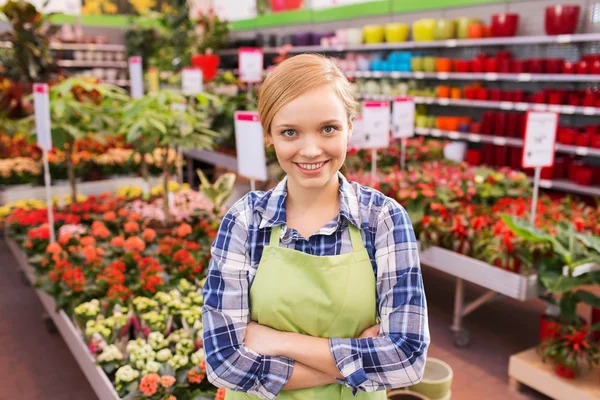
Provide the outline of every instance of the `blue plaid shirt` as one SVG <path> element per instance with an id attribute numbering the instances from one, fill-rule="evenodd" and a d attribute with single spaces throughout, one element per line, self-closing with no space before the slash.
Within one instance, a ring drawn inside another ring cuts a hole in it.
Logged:
<path id="1" fill-rule="evenodd" d="M 250 320 L 249 293 L 264 247 L 268 244 L 272 226 L 281 225 L 281 246 L 318 256 L 338 255 L 353 251 L 347 222 L 360 227 L 364 243 L 370 257 L 377 283 L 378 316 L 381 322 L 380 337 L 364 339 L 330 338 L 330 348 L 338 368 L 346 380 L 339 382 L 352 388 L 369 392 L 413 385 L 422 377 L 429 340 L 427 309 L 419 262 L 418 245 L 407 212 L 395 201 L 371 188 L 348 182 L 340 172 L 340 214 L 307 240 L 295 230 L 286 228 L 286 179 L 269 192 L 250 192 L 235 204 L 223 219 L 211 249 L 212 255 L 204 291 L 203 325 L 208 379 L 217 386 L 256 395 L 265 399 L 274 399 L 291 377 L 294 361 L 285 357 L 273 357 L 260 355 L 244 345 L 245 328 Z"/>

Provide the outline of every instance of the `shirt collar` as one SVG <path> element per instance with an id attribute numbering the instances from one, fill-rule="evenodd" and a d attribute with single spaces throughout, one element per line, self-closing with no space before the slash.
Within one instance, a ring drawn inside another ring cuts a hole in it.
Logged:
<path id="1" fill-rule="evenodd" d="M 268 192 L 256 203 L 255 210 L 261 214 L 261 219 L 259 229 L 281 225 L 285 225 L 286 221 L 286 204 L 285 200 L 287 196 L 287 175 L 275 188 Z M 349 222 L 355 226 L 360 228 L 361 221 L 360 217 L 358 199 L 355 188 L 349 183 L 342 173 L 338 172 L 340 200 L 340 215 L 345 217 Z"/>

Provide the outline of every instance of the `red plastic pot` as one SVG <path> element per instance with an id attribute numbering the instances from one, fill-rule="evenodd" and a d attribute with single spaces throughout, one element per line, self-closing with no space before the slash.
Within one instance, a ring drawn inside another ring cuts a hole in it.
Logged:
<path id="1" fill-rule="evenodd" d="M 554 174 L 554 168 L 552 167 L 543 167 L 541 171 L 541 179 L 550 180 L 553 178 Z"/>
<path id="2" fill-rule="evenodd" d="M 455 62 L 455 66 L 456 72 L 463 73 L 468 73 L 470 70 L 470 62 L 466 60 L 458 60 Z"/>
<path id="3" fill-rule="evenodd" d="M 522 159 L 522 148 L 511 148 L 510 151 L 510 167 L 515 170 L 519 170 L 521 169 Z"/>
<path id="4" fill-rule="evenodd" d="M 485 63 L 485 71 L 489 73 L 497 73 L 498 71 L 498 61 L 495 59 L 487 59 Z"/>
<path id="5" fill-rule="evenodd" d="M 564 96 L 565 95 L 561 92 L 554 92 L 554 91 L 548 94 L 548 103 L 554 105 L 558 105 L 562 104 Z"/>
<path id="6" fill-rule="evenodd" d="M 478 166 L 481 164 L 482 160 L 482 154 L 481 150 L 477 149 L 467 149 L 466 154 L 466 160 L 468 164 Z"/>
<path id="7" fill-rule="evenodd" d="M 580 6 L 574 5 L 557 5 L 546 7 L 545 14 L 545 30 L 548 35 L 573 34 L 576 30 L 579 22 Z"/>
<path id="8" fill-rule="evenodd" d="M 479 88 L 477 91 L 477 99 L 483 101 L 488 100 L 489 92 L 489 90 L 485 88 Z"/>
<path id="9" fill-rule="evenodd" d="M 568 379 L 574 379 L 575 377 L 575 372 L 569 368 L 563 366 L 559 363 L 557 363 L 555 367 L 555 374 L 559 376 Z"/>
<path id="10" fill-rule="evenodd" d="M 566 159 L 562 157 L 557 157 L 556 159 L 555 157 L 555 162 L 553 168 L 553 178 L 556 179 L 565 179 L 567 176 L 567 166 Z"/>
<path id="11" fill-rule="evenodd" d="M 562 73 L 565 74 L 574 74 L 576 70 L 576 63 L 567 61 L 566 60 L 563 64 L 562 69 Z"/>
<path id="12" fill-rule="evenodd" d="M 498 73 L 511 73 L 511 60 L 507 58 L 498 58 Z"/>
<path id="13" fill-rule="evenodd" d="M 537 73 L 542 73 L 544 72 L 545 60 L 543 59 L 532 59 L 528 60 L 528 68 L 530 73 L 539 74 Z"/>
<path id="14" fill-rule="evenodd" d="M 589 72 L 589 67 L 590 67 L 588 62 L 584 60 L 583 60 L 576 64 L 576 73 L 579 74 L 588 74 Z"/>
<path id="15" fill-rule="evenodd" d="M 504 146 L 493 146 L 495 147 L 494 152 L 494 165 L 500 167 L 506 166 L 508 163 L 508 147 Z"/>
<path id="16" fill-rule="evenodd" d="M 594 176 L 594 168 L 588 165 L 584 165 L 577 168 L 575 179 L 576 183 L 583 186 L 587 186 L 592 185 Z"/>
<path id="17" fill-rule="evenodd" d="M 519 19 L 519 14 L 504 13 L 492 15 L 491 32 L 492 37 L 503 37 L 514 36 L 517 31 Z"/>
<path id="18" fill-rule="evenodd" d="M 489 89 L 489 100 L 492 101 L 502 101 L 502 90 L 498 89 Z"/>
<path id="19" fill-rule="evenodd" d="M 523 90 L 519 89 L 518 90 L 514 90 L 512 94 L 512 101 L 517 102 L 523 102 L 525 98 L 525 93 Z"/>
<path id="20" fill-rule="evenodd" d="M 270 0 L 271 8 L 273 12 L 278 12 L 285 11 L 294 10 L 302 8 L 303 4 L 303 0 Z"/>
<path id="21" fill-rule="evenodd" d="M 565 145 L 572 145 L 575 143 L 575 139 L 577 134 L 576 130 L 572 128 L 560 127 L 558 131 L 558 142 Z"/>
<path id="22" fill-rule="evenodd" d="M 485 63 L 484 59 L 480 58 L 475 58 L 477 59 L 472 60 L 470 64 L 470 66 L 471 72 L 476 73 L 480 73 L 484 72 L 484 63 Z"/>
<path id="23" fill-rule="evenodd" d="M 590 65 L 590 73 L 593 74 L 600 74 L 600 60 L 594 60 Z"/>
<path id="24" fill-rule="evenodd" d="M 218 55 L 210 54 L 204 55 L 195 55 L 191 57 L 191 61 L 192 65 L 196 67 L 200 67 L 202 70 L 204 82 L 208 82 L 214 78 L 217 74 L 220 62 L 220 58 Z"/>
<path id="25" fill-rule="evenodd" d="M 465 94 L 465 98 L 469 100 L 475 100 L 477 97 L 478 89 L 473 87 L 466 87 L 464 91 Z"/>
<path id="26" fill-rule="evenodd" d="M 575 145 L 578 146 L 587 147 L 589 146 L 592 135 L 588 132 L 584 132 L 582 133 L 578 133 L 575 137 Z"/>
<path id="27" fill-rule="evenodd" d="M 511 63 L 511 72 L 514 73 L 527 73 L 528 71 L 528 65 L 527 61 L 523 60 L 512 60 Z"/>
<path id="28" fill-rule="evenodd" d="M 572 106 L 578 106 L 580 103 L 580 95 L 576 92 L 572 92 L 567 94 L 567 103 Z"/>
<path id="29" fill-rule="evenodd" d="M 563 59 L 546 59 L 546 72 L 552 74 L 557 74 L 561 73 L 563 67 L 564 61 Z"/>
<path id="30" fill-rule="evenodd" d="M 597 133 L 591 137 L 590 142 L 590 147 L 595 148 L 599 148 L 600 150 L 600 133 Z"/>

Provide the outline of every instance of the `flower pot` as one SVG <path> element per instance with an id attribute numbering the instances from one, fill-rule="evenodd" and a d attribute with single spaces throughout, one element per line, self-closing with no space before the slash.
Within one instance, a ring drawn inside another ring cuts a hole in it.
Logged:
<path id="1" fill-rule="evenodd" d="M 370 44 L 383 43 L 385 35 L 385 30 L 383 26 L 373 25 L 365 25 L 363 28 L 364 39 L 366 44 Z"/>
<path id="2" fill-rule="evenodd" d="M 592 135 L 587 132 L 583 132 L 585 133 L 578 133 L 575 138 L 575 145 L 585 147 L 589 146 Z"/>
<path id="3" fill-rule="evenodd" d="M 553 167 L 543 167 L 541 171 L 541 179 L 548 180 L 554 179 L 553 178 L 554 174 L 553 169 Z"/>
<path id="4" fill-rule="evenodd" d="M 385 36 L 386 42 L 390 43 L 405 42 L 408 38 L 410 31 L 410 27 L 405 24 L 395 23 L 393 24 L 387 24 L 385 27 Z"/>
<path id="5" fill-rule="evenodd" d="M 456 25 L 455 21 L 447 19 L 440 19 L 436 21 L 435 32 L 435 40 L 446 40 L 451 39 L 455 37 Z"/>
<path id="6" fill-rule="evenodd" d="M 583 165 L 578 168 L 576 173 L 575 180 L 576 183 L 583 186 L 588 186 L 592 184 L 593 182 L 594 171 L 593 167 L 587 165 Z"/>
<path id="7" fill-rule="evenodd" d="M 468 30 L 468 38 L 471 39 L 479 39 L 484 37 L 484 25 L 479 23 L 474 23 L 469 25 Z"/>
<path id="8" fill-rule="evenodd" d="M 595 148 L 600 148 L 600 133 L 595 133 L 597 134 L 593 135 L 590 141 L 590 147 Z"/>
<path id="9" fill-rule="evenodd" d="M 452 70 L 452 60 L 449 58 L 437 58 L 436 63 L 436 68 L 437 72 L 451 72 Z"/>
<path id="10" fill-rule="evenodd" d="M 519 19 L 519 14 L 503 13 L 492 15 L 491 32 L 491 37 L 507 37 L 514 36 L 517 31 Z"/>
<path id="11" fill-rule="evenodd" d="M 568 379 L 574 379 L 576 375 L 574 371 L 569 368 L 564 366 L 559 363 L 558 362 L 555 366 L 555 374 L 559 376 Z"/>
<path id="12" fill-rule="evenodd" d="M 482 154 L 481 150 L 477 149 L 468 149 L 466 152 L 466 162 L 471 165 L 478 166 L 481 164 L 482 160 Z"/>
<path id="13" fill-rule="evenodd" d="M 479 23 L 479 20 L 475 18 L 465 17 L 461 17 L 456 20 L 457 32 L 457 37 L 460 39 L 467 39 L 469 35 L 469 27 L 471 24 L 475 24 Z"/>
<path id="14" fill-rule="evenodd" d="M 555 161 L 553 168 L 553 174 L 552 178 L 555 179 L 565 179 L 567 176 L 567 162 L 565 158 L 563 157 L 557 157 L 556 156 Z"/>
<path id="15" fill-rule="evenodd" d="M 576 130 L 572 128 L 560 127 L 558 133 L 558 139 L 559 143 L 567 145 L 572 145 L 575 143 L 575 139 L 577 134 Z"/>
<path id="16" fill-rule="evenodd" d="M 571 34 L 575 33 L 579 23 L 580 6 L 576 5 L 556 5 L 552 6 L 546 7 L 545 12 L 545 30 L 548 35 L 554 35 Z"/>
<path id="17" fill-rule="evenodd" d="M 435 33 L 437 22 L 435 19 L 421 19 L 413 23 L 412 34 L 413 32 L 413 40 L 418 41 L 431 41 L 435 40 Z"/>
<path id="18" fill-rule="evenodd" d="M 406 390 L 395 390 L 388 393 L 388 399 L 391 400 L 432 400 L 418 393 Z"/>
<path id="19" fill-rule="evenodd" d="M 442 399 L 447 397 L 451 389 L 453 377 L 453 370 L 447 363 L 435 358 L 429 357 L 426 362 L 425 369 L 422 379 L 419 383 L 409 388 L 410 390 L 424 395 L 430 399 Z"/>
<path id="20" fill-rule="evenodd" d="M 196 67 L 200 67 L 202 69 L 203 77 L 204 82 L 209 82 L 217 75 L 218 69 L 220 62 L 220 58 L 218 55 L 210 54 L 205 54 L 203 55 L 196 55 L 192 56 L 191 61 L 192 65 Z"/>
<path id="21" fill-rule="evenodd" d="M 303 4 L 303 0 L 270 0 L 271 8 L 272 12 L 279 12 L 293 10 L 302 8 Z"/>

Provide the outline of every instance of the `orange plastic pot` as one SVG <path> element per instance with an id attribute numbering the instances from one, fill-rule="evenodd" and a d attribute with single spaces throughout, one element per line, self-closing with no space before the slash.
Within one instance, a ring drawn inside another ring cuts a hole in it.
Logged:
<path id="1" fill-rule="evenodd" d="M 452 60 L 449 58 L 437 58 L 436 63 L 436 68 L 437 72 L 451 72 L 452 70 Z"/>
<path id="2" fill-rule="evenodd" d="M 440 98 L 449 98 L 451 93 L 451 88 L 448 86 L 443 86 L 441 85 L 437 87 L 437 96 Z"/>
<path id="3" fill-rule="evenodd" d="M 449 96 L 453 99 L 461 99 L 462 97 L 462 90 L 459 88 L 452 88 L 451 91 L 451 96 Z"/>
<path id="4" fill-rule="evenodd" d="M 479 39 L 484 37 L 484 25 L 479 23 L 477 23 L 469 25 L 468 30 L 468 38 L 473 39 Z"/>

